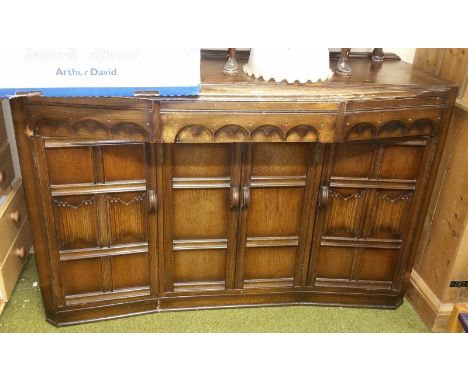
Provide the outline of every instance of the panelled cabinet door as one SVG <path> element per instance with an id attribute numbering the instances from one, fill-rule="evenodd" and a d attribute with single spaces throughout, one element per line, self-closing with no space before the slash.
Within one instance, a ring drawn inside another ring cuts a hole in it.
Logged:
<path id="1" fill-rule="evenodd" d="M 308 279 L 308 285 L 320 287 L 352 287 L 370 290 L 398 290 L 398 282 L 403 260 L 411 240 L 411 222 L 417 212 L 419 201 L 418 191 L 424 183 L 429 151 L 426 147 L 426 140 L 387 143 L 357 143 L 332 145 L 327 150 L 319 195 L 319 199 Z"/>
<path id="2" fill-rule="evenodd" d="M 222 290 L 233 287 L 233 275 L 237 228 L 237 213 L 239 205 L 240 158 L 240 144 L 175 144 L 173 145 L 164 145 L 164 181 L 165 185 L 164 196 L 165 200 L 164 211 L 164 242 L 166 291 L 215 290 Z"/>
<path id="3" fill-rule="evenodd" d="M 69 305 L 126 297 L 143 296 L 156 292 L 156 267 L 155 250 L 155 236 L 149 228 L 155 224 L 156 215 L 151 213 L 152 203 L 150 196 L 153 192 L 152 187 L 147 181 L 148 173 L 154 162 L 154 150 L 148 144 L 111 144 L 93 145 L 82 143 L 70 143 L 50 142 L 41 138 L 34 138 L 34 142 L 43 197 L 46 223 L 49 231 L 49 241 L 56 297 L 60 304 Z"/>
<path id="4" fill-rule="evenodd" d="M 311 197 L 315 170 L 314 163 L 317 163 L 320 145 L 311 143 L 260 143 L 244 145 L 242 172 L 239 237 L 236 270 L 236 288 L 291 287 L 300 283 L 302 262 L 306 244 L 306 235 L 309 221 L 308 217 L 315 199 Z"/>

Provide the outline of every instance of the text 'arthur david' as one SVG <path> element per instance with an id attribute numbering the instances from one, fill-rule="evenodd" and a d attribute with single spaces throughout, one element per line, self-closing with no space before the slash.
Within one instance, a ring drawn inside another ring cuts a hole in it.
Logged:
<path id="1" fill-rule="evenodd" d="M 94 68 L 90 68 L 86 70 L 80 70 L 73 68 L 63 69 L 65 68 L 57 68 L 56 73 L 57 76 L 117 76 L 117 68 L 100 69 Z"/>

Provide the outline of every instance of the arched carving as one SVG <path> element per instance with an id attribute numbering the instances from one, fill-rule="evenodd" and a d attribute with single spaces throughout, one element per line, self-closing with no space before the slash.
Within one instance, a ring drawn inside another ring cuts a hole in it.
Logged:
<path id="1" fill-rule="evenodd" d="M 135 123 L 129 122 L 121 122 L 111 126 L 109 126 L 93 119 L 84 119 L 77 122 L 73 125 L 68 124 L 65 120 L 45 118 L 38 121 L 33 129 L 35 135 L 50 137 L 63 137 L 68 136 L 85 137 L 100 138 L 104 139 L 113 138 L 129 138 L 137 140 L 146 140 L 148 137 L 148 132 L 141 126 Z"/>
<path id="2" fill-rule="evenodd" d="M 213 135 L 216 140 L 221 139 L 224 137 L 231 141 L 244 141 L 248 139 L 250 133 L 246 129 L 239 125 L 229 124 L 231 125 L 226 125 L 222 126 L 217 130 L 215 131 Z"/>
<path id="3" fill-rule="evenodd" d="M 423 118 L 423 119 L 416 120 L 413 124 L 411 124 L 407 130 L 407 135 L 433 135 L 435 132 L 435 128 L 434 124 L 432 120 L 427 118 Z"/>
<path id="4" fill-rule="evenodd" d="M 93 136 L 106 138 L 110 136 L 110 129 L 104 124 L 92 119 L 86 119 L 77 122 L 72 128 L 74 135 L 85 137 L 89 136 Z"/>
<path id="5" fill-rule="evenodd" d="M 415 121 L 409 126 L 401 120 L 391 120 L 384 123 L 380 128 L 370 122 L 361 122 L 349 128 L 344 138 L 345 141 L 356 141 L 373 139 L 378 138 L 386 138 L 410 136 L 430 136 L 435 134 L 435 126 L 434 121 L 428 118 L 423 118 Z"/>
<path id="6" fill-rule="evenodd" d="M 36 125 L 33 130 L 35 135 L 48 136 L 62 136 L 67 135 L 71 132 L 71 128 L 65 121 L 59 120 L 55 120 L 46 118 L 48 119 L 43 119 L 39 121 Z"/>
<path id="7" fill-rule="evenodd" d="M 363 140 L 375 138 L 377 131 L 376 127 L 372 123 L 366 122 L 361 122 L 350 128 L 345 137 L 345 140 L 349 141 L 358 140 Z"/>
<path id="8" fill-rule="evenodd" d="M 402 121 L 398 120 L 392 120 L 387 122 L 380 128 L 378 132 L 379 138 L 390 137 L 399 137 L 403 136 L 406 130 L 406 126 Z"/>
<path id="9" fill-rule="evenodd" d="M 175 143 L 192 142 L 201 142 L 212 141 L 214 138 L 212 131 L 208 128 L 204 126 L 200 125 L 190 125 L 182 128 L 177 134 L 175 138 Z"/>
<path id="10" fill-rule="evenodd" d="M 122 122 L 118 123 L 111 128 L 111 133 L 113 137 L 118 138 L 132 137 L 132 139 L 140 140 L 144 140 L 148 138 L 148 134 L 147 131 L 137 124 L 130 122 Z"/>
<path id="11" fill-rule="evenodd" d="M 299 125 L 290 129 L 286 134 L 286 141 L 299 141 L 316 142 L 320 141 L 320 137 L 319 133 L 313 126 L 305 125 Z"/>
<path id="12" fill-rule="evenodd" d="M 274 141 L 276 135 L 280 140 L 284 141 L 286 138 L 285 132 L 277 126 L 269 125 L 261 125 L 252 130 L 250 134 L 250 138 L 254 141 L 262 141 L 266 138 Z"/>

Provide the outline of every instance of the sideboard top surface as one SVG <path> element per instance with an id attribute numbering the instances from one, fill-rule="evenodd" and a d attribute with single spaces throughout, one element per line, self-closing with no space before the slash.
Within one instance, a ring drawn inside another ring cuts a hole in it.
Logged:
<path id="1" fill-rule="evenodd" d="M 238 58 L 239 70 L 236 76 L 227 76 L 223 74 L 223 68 L 226 58 L 224 54 L 203 54 L 201 65 L 201 96 L 213 96 L 218 95 L 242 97 L 256 96 L 261 97 L 275 96 L 280 97 L 315 97 L 319 99 L 330 98 L 352 98 L 379 93 L 383 96 L 398 92 L 407 92 L 409 97 L 421 92 L 440 91 L 447 90 L 455 86 L 448 82 L 416 68 L 412 65 L 400 60 L 387 60 L 382 63 L 375 63 L 368 58 L 350 58 L 350 65 L 352 69 L 351 77 L 342 77 L 335 75 L 330 80 L 323 82 L 301 84 L 297 83 L 289 84 L 285 82 L 277 83 L 273 81 L 266 81 L 249 76 L 242 71 L 242 66 L 247 62 L 247 55 L 242 55 Z M 331 68 L 336 67 L 337 60 L 331 58 Z"/>
<path id="2" fill-rule="evenodd" d="M 368 57 L 350 57 L 351 76 L 346 78 L 335 75 L 329 80 L 322 82 L 301 84 L 297 83 L 289 84 L 284 81 L 280 83 L 253 78 L 244 73 L 242 69 L 248 58 L 247 52 L 240 52 L 238 56 L 239 70 L 236 76 L 227 76 L 223 74 L 223 69 L 226 59 L 225 51 L 202 51 L 201 66 L 201 90 L 199 96 L 163 97 L 155 97 L 151 95 L 141 95 L 137 97 L 73 97 L 53 98 L 38 96 L 28 96 L 28 103 L 51 103 L 76 106 L 83 105 L 97 105 L 119 107 L 129 107 L 133 109 L 151 109 L 151 100 L 159 100 L 164 102 L 163 108 L 169 108 L 176 103 L 191 103 L 225 101 L 267 101 L 294 102 L 299 101 L 322 102 L 361 101 L 378 98 L 385 99 L 423 97 L 438 96 L 455 88 L 455 85 L 416 68 L 412 65 L 397 59 L 390 59 L 380 63 L 373 63 Z M 331 57 L 331 68 L 336 67 L 336 58 Z"/>

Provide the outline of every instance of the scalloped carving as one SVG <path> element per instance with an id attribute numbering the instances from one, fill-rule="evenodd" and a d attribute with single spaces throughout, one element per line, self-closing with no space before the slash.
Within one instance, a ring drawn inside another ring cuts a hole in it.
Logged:
<path id="1" fill-rule="evenodd" d="M 313 142 L 317 142 L 321 139 L 319 133 L 314 127 L 307 125 L 299 125 L 290 129 L 286 134 L 286 140 L 289 142 L 302 141 Z"/>
<path id="2" fill-rule="evenodd" d="M 222 142 L 270 141 L 275 142 L 281 141 L 294 142 L 301 142 L 305 141 L 310 142 L 318 142 L 321 136 L 315 127 L 308 125 L 300 125 L 290 128 L 287 132 L 278 126 L 270 125 L 263 125 L 255 127 L 250 133 L 245 127 L 234 124 L 220 126 L 215 132 L 205 125 L 192 125 L 186 126 L 180 129 L 175 137 L 174 142 L 178 143 L 189 142 L 205 142 L 209 141 Z"/>
<path id="3" fill-rule="evenodd" d="M 225 136 L 228 140 L 237 141 L 243 141 L 247 140 L 249 136 L 249 132 L 244 128 L 239 125 L 230 124 L 232 125 L 225 125 L 216 130 L 213 135 L 216 140 L 222 140 Z"/>
<path id="4" fill-rule="evenodd" d="M 92 119 L 86 119 L 78 122 L 73 126 L 72 130 L 73 134 L 82 137 L 93 136 L 106 138 L 111 135 L 109 127 L 99 122 Z"/>
<path id="5" fill-rule="evenodd" d="M 192 142 L 202 142 L 211 141 L 214 139 L 213 132 L 208 128 L 204 126 L 200 125 L 190 125 L 180 129 L 175 138 L 175 143 Z"/>
<path id="6" fill-rule="evenodd" d="M 109 126 L 93 119 L 83 119 L 71 126 L 66 121 L 47 118 L 39 120 L 33 129 L 34 134 L 49 137 L 55 137 L 74 136 L 81 137 L 104 138 L 130 138 L 137 140 L 146 140 L 148 137 L 148 132 L 141 126 L 135 123 L 129 122 L 122 122 Z"/>
<path id="7" fill-rule="evenodd" d="M 435 134 L 435 126 L 433 120 L 426 118 L 418 119 L 409 126 L 400 120 L 391 120 L 387 122 L 380 127 L 376 127 L 373 123 L 367 122 L 361 122 L 351 127 L 346 134 L 344 140 L 349 141 L 365 140 L 379 138 L 385 138 L 409 136 L 422 136 L 426 135 L 429 136 Z"/>
<path id="8" fill-rule="evenodd" d="M 435 133 L 435 129 L 434 122 L 427 118 L 423 118 L 425 119 L 420 119 L 415 121 L 407 130 L 407 135 L 432 135 Z"/>
<path id="9" fill-rule="evenodd" d="M 390 137 L 399 137 L 403 136 L 406 130 L 406 126 L 402 121 L 398 120 L 392 120 L 388 122 L 387 122 L 380 128 L 378 132 L 378 136 L 381 138 Z"/>
<path id="10" fill-rule="evenodd" d="M 256 141 L 263 141 L 267 139 L 275 140 L 275 136 L 276 137 L 283 141 L 287 139 L 284 131 L 280 127 L 271 125 L 263 125 L 256 127 L 252 132 L 251 130 L 250 136 L 251 140 Z"/>
<path id="11" fill-rule="evenodd" d="M 123 123 L 118 123 L 114 125 L 111 129 L 111 135 L 116 138 L 125 138 L 130 136 L 134 139 L 138 139 L 145 140 L 148 136 L 147 131 L 137 124 L 130 122 L 121 122 Z"/>
<path id="12" fill-rule="evenodd" d="M 347 133 L 344 139 L 348 141 L 356 140 L 360 140 L 371 139 L 375 137 L 377 132 L 377 128 L 371 123 L 367 122 L 361 122 L 351 128 Z"/>
<path id="13" fill-rule="evenodd" d="M 73 128 L 64 121 L 60 120 L 45 119 L 41 119 L 32 130 L 34 135 L 35 134 L 46 136 L 63 136 L 69 134 L 72 129 Z"/>

